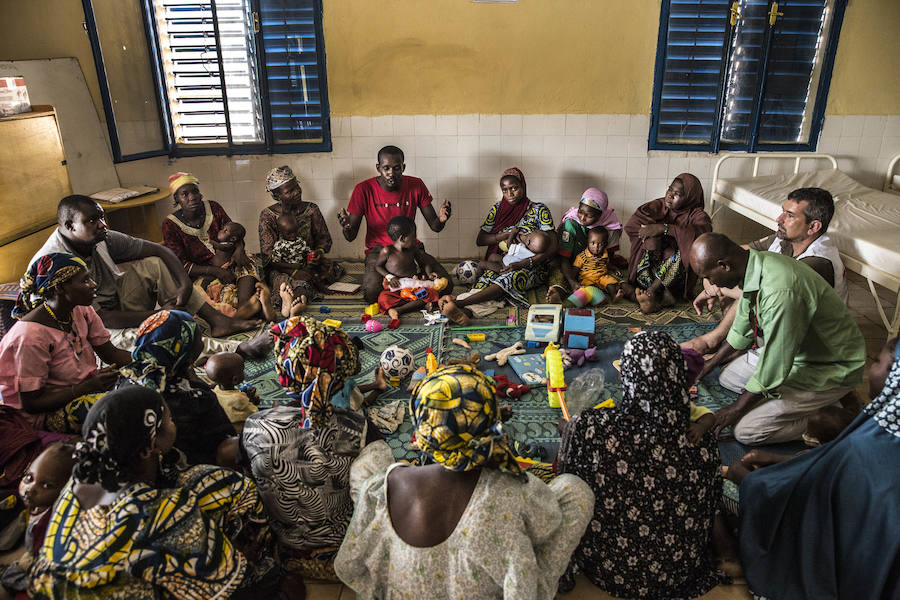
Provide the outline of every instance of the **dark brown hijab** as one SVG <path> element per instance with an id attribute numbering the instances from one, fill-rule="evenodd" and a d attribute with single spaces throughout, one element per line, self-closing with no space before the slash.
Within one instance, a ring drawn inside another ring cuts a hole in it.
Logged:
<path id="1" fill-rule="evenodd" d="M 711 219 L 704 209 L 704 199 L 702 185 L 696 177 L 689 173 L 682 173 L 675 178 L 682 182 L 687 203 L 684 208 L 677 211 L 667 208 L 664 197 L 650 201 L 639 207 L 627 222 L 624 228 L 630 239 L 631 245 L 629 264 L 629 281 L 635 281 L 637 267 L 645 251 L 661 249 L 662 237 L 643 239 L 639 238 L 640 226 L 652 224 L 669 224 L 669 235 L 675 239 L 683 263 L 686 269 L 685 288 L 682 292 L 682 297 L 688 297 L 696 281 L 696 275 L 690 268 L 690 251 L 694 240 L 702 234 L 712 230 Z"/>

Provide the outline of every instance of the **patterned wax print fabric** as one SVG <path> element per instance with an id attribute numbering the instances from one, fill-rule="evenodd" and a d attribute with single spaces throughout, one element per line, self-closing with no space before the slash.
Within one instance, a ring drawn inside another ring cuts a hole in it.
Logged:
<path id="1" fill-rule="evenodd" d="M 675 251 L 669 258 L 665 258 L 660 250 L 648 250 L 642 256 L 639 262 L 636 273 L 636 282 L 640 289 L 648 290 L 657 278 L 665 287 L 677 293 L 683 288 L 686 271 L 679 251 Z"/>
<path id="2" fill-rule="evenodd" d="M 162 223 L 163 244 L 173 251 L 187 271 L 193 264 L 204 265 L 209 265 L 215 254 L 215 249 L 212 244 L 212 240 L 216 240 L 220 232 L 231 220 L 221 205 L 214 201 L 203 200 L 204 215 L 204 222 L 198 227 L 192 227 L 183 222 L 173 213 L 167 216 Z"/>
<path id="3" fill-rule="evenodd" d="M 593 520 L 573 556 L 573 567 L 612 596 L 627 598 L 693 598 L 705 593 L 721 582 L 708 546 L 722 487 L 717 444 L 710 430 L 696 447 L 687 441 L 689 422 L 689 401 L 685 388 L 685 364 L 679 346 L 666 332 L 641 332 L 626 343 L 621 362 L 623 397 L 614 409 L 588 409 L 572 419 L 564 430 L 558 460 L 558 472 L 579 475 L 592 487 L 596 498 Z"/>
<path id="4" fill-rule="evenodd" d="M 393 468 L 417 468 L 398 463 L 388 467 L 392 458 L 368 452 L 371 443 L 353 466 L 352 480 L 361 482 L 353 517 L 335 561 L 335 570 L 340 579 L 361 598 L 462 598 L 475 600 L 503 598 L 550 600 L 556 597 L 557 583 L 592 515 L 594 498 L 588 485 L 573 475 L 563 475 L 546 484 L 530 474 L 525 481 L 495 469 L 482 469 L 468 504 L 455 529 L 447 540 L 428 548 L 410 546 L 395 533 L 388 507 L 388 476 Z"/>
<path id="5" fill-rule="evenodd" d="M 309 248 L 315 251 L 322 257 L 317 264 L 306 264 L 304 259 L 302 268 L 298 268 L 293 274 L 283 273 L 271 267 L 270 263 L 276 260 L 274 254 L 276 243 L 281 239 L 277 222 L 282 209 L 281 204 L 277 203 L 262 210 L 259 217 L 259 229 L 260 251 L 271 288 L 277 292 L 280 288 L 281 283 L 288 283 L 293 289 L 300 288 L 310 303 L 316 298 L 320 289 L 340 279 L 345 271 L 339 264 L 323 257 L 332 248 L 332 239 L 325 221 L 317 205 L 313 203 L 301 202 L 294 212 L 298 226 L 297 238 L 304 241 Z M 280 297 L 276 292 L 272 297 L 276 305 L 280 305 Z"/>
<path id="6" fill-rule="evenodd" d="M 31 264 L 19 282 L 20 291 L 15 306 L 12 311 L 12 316 L 19 320 L 26 315 L 29 311 L 42 304 L 44 300 L 43 296 L 50 288 L 66 282 L 82 270 L 87 270 L 87 265 L 82 259 L 70 254 L 58 252 L 54 252 L 43 256 Z"/>
<path id="7" fill-rule="evenodd" d="M 366 421 L 362 415 L 334 407 L 325 422 L 313 428 L 304 427 L 305 419 L 302 409 L 283 405 L 251 414 L 244 423 L 242 444 L 268 513 L 270 526 L 280 543 L 295 551 L 319 551 L 320 557 L 331 558 L 344 537 L 353 509 L 353 499 L 350 494 L 350 466 L 365 443 Z"/>
<path id="8" fill-rule="evenodd" d="M 298 316 L 287 319 L 271 328 L 275 339 L 274 353 L 276 361 L 275 368 L 281 385 L 288 389 L 287 394 L 304 413 L 303 427 L 307 428 L 325 425 L 332 411 L 331 397 L 342 389 L 344 382 L 353 375 L 357 374 L 360 368 L 359 351 L 348 335 L 341 330 L 327 325 L 307 316 Z"/>
<path id="9" fill-rule="evenodd" d="M 494 468 L 522 477 L 522 472 L 509 446 L 509 440 L 502 430 L 495 388 L 492 380 L 469 365 L 454 365 L 439 369 L 422 380 L 413 391 L 409 406 L 415 428 L 416 441 L 422 451 L 449 470 L 466 471 L 482 467 Z"/>
<path id="10" fill-rule="evenodd" d="M 834 440 L 780 463 L 755 470 L 742 480 L 739 491 L 739 509 L 741 521 L 740 551 L 746 577 L 752 591 L 771 599 L 844 598 L 896 598 L 900 587 L 900 538 L 897 534 L 900 529 L 900 450 L 900 349 L 898 345 L 893 365 L 881 394 Z"/>
<path id="11" fill-rule="evenodd" d="M 300 264 L 306 263 L 307 257 L 311 249 L 304 239 L 300 238 L 293 240 L 281 238 L 275 242 L 272 252 L 272 261 L 277 262 L 297 263 Z"/>
<path id="12" fill-rule="evenodd" d="M 472 289 L 483 289 L 492 284 L 500 286 L 513 304 L 523 307 L 529 306 L 524 294 L 529 290 L 546 282 L 549 267 L 548 262 L 540 264 L 534 264 L 533 268 L 528 268 L 502 273 L 487 269 L 474 285 Z M 543 203 L 531 202 L 527 210 L 516 226 L 526 234 L 537 230 L 546 231 L 554 231 L 553 219 L 550 211 Z M 494 222 L 500 202 L 493 205 L 483 223 L 482 230 L 489 232 L 494 228 Z"/>
<path id="13" fill-rule="evenodd" d="M 253 482 L 232 470 L 202 464 L 178 474 L 171 488 L 155 489 L 144 483 L 131 484 L 120 490 L 111 504 L 82 509 L 70 482 L 59 497 L 42 547 L 33 567 L 29 593 L 36 599 L 74 598 L 147 600 L 165 598 L 196 600 L 229 596 L 245 584 L 252 569 L 247 560 L 234 546 L 233 540 L 250 523 L 265 524 L 265 513 Z"/>
<path id="14" fill-rule="evenodd" d="M 122 375 L 116 387 L 135 384 L 158 391 L 168 404 L 177 427 L 175 446 L 185 454 L 189 464 L 215 464 L 218 444 L 237 433 L 211 388 L 200 380 L 188 377 L 192 351 L 198 333 L 196 323 L 190 315 L 182 311 L 164 310 L 151 316 L 140 325 L 132 354 L 133 362 L 120 370 Z"/>

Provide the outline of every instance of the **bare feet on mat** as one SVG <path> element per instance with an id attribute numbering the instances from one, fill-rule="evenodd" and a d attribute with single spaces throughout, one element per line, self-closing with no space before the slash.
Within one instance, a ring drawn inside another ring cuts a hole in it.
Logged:
<path id="1" fill-rule="evenodd" d="M 636 287 L 635 292 L 635 297 L 641 311 L 646 314 L 657 312 L 659 307 L 653 298 L 651 294 L 646 291 Z"/>
<path id="2" fill-rule="evenodd" d="M 306 295 L 302 295 L 298 298 L 294 298 L 291 303 L 289 309 L 289 317 L 297 316 L 301 314 L 306 310 L 307 306 L 307 299 Z"/>
<path id="3" fill-rule="evenodd" d="M 388 310 L 388 316 L 389 316 L 391 320 L 399 320 L 399 312 L 394 308 L 392 308 Z"/>
<path id="4" fill-rule="evenodd" d="M 256 290 L 256 294 L 260 302 L 264 318 L 268 321 L 278 321 L 280 318 L 272 303 L 271 292 L 270 288 L 260 281 L 255 284 Z"/>
<path id="5" fill-rule="evenodd" d="M 245 319 L 229 318 L 216 311 L 214 315 L 211 315 L 206 319 L 210 326 L 210 337 L 226 337 L 232 334 L 256 328 L 263 322 L 257 319 Z"/>
<path id="6" fill-rule="evenodd" d="M 562 295 L 558 286 L 551 286 L 548 290 L 546 297 L 546 302 L 554 304 L 562 304 L 563 300 Z"/>
<path id="7" fill-rule="evenodd" d="M 455 323 L 462 326 L 467 326 L 471 323 L 470 318 L 452 299 L 442 305 L 442 313 Z"/>
<path id="8" fill-rule="evenodd" d="M 283 317 L 287 318 L 287 317 L 291 316 L 291 306 L 294 300 L 293 291 L 287 282 L 282 282 L 279 289 L 279 294 L 281 298 L 282 302 L 281 312 Z"/>
<path id="9" fill-rule="evenodd" d="M 262 334 L 251 339 L 240 343 L 235 352 L 246 358 L 261 358 L 267 355 L 271 352 L 274 345 L 274 336 L 267 331 Z"/>

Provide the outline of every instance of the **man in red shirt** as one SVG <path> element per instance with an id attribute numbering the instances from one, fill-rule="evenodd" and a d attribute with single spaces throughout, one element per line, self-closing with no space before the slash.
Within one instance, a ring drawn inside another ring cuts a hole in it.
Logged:
<path id="1" fill-rule="evenodd" d="M 374 267 L 382 247 L 393 243 L 387 233 L 387 225 L 394 216 L 406 216 L 414 220 L 419 208 L 429 226 L 434 232 L 440 232 L 451 215 L 451 204 L 446 198 L 442 201 L 439 212 L 435 211 L 430 193 L 421 179 L 403 175 L 405 168 L 403 151 L 395 146 L 386 146 L 378 152 L 376 168 L 379 175 L 356 185 L 352 194 L 348 209 L 341 209 L 337 216 L 346 241 L 354 241 L 357 237 L 362 218 L 366 217 L 366 255 L 363 288 L 364 299 L 368 303 L 374 303 L 382 289 L 382 277 Z M 446 277 L 450 282 L 450 275 L 436 260 L 431 269 L 441 277 Z"/>

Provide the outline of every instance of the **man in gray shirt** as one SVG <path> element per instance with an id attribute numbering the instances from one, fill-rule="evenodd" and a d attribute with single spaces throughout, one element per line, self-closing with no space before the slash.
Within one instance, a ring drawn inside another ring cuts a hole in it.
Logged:
<path id="1" fill-rule="evenodd" d="M 52 251 L 69 253 L 84 259 L 97 286 L 94 307 L 106 327 L 116 329 L 136 327 L 155 311 L 157 303 L 164 308 L 177 308 L 200 316 L 209 324 L 211 337 L 222 337 L 258 326 L 259 321 L 232 319 L 215 310 L 193 287 L 192 283 L 176 256 L 165 246 L 109 230 L 103 208 L 89 196 L 71 195 L 60 200 L 57 213 L 58 227 L 43 246 L 32 258 L 29 264 Z"/>

